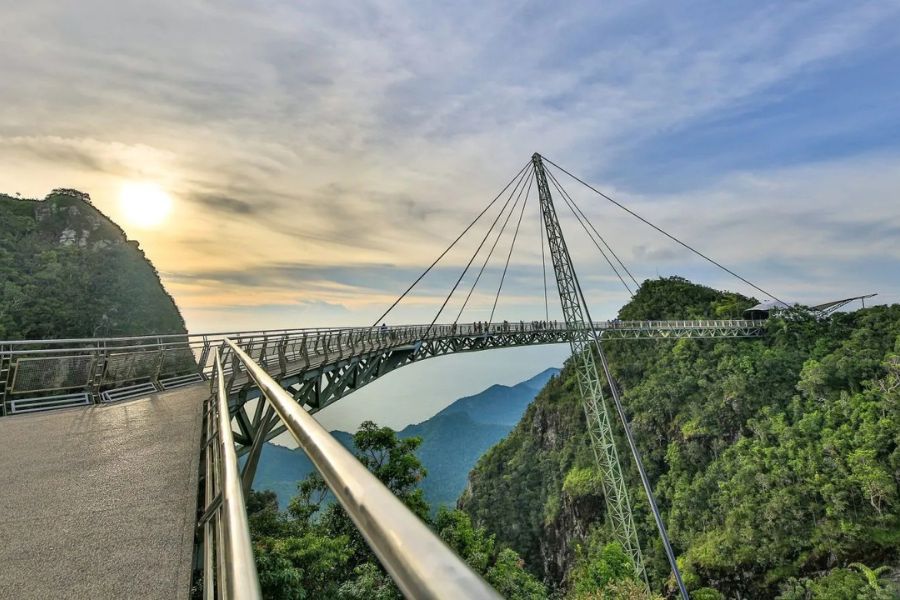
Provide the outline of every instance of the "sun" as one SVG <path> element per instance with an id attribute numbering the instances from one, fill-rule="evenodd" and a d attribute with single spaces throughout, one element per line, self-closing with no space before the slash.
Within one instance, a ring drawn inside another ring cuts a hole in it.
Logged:
<path id="1" fill-rule="evenodd" d="M 122 185 L 120 193 L 120 205 L 127 221 L 142 228 L 153 228 L 158 226 L 166 219 L 172 208 L 172 200 L 168 193 L 155 183 L 147 182 L 127 182 Z"/>

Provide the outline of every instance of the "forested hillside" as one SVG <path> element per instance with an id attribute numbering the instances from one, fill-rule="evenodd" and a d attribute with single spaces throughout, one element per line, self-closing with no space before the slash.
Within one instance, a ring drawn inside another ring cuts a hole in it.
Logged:
<path id="1" fill-rule="evenodd" d="M 799 311 L 769 320 L 767 338 L 750 340 L 611 341 L 604 343 L 615 375 L 624 390 L 623 399 L 690 589 L 712 588 L 729 598 L 894 598 L 900 545 L 900 406 L 900 305 L 837 314 L 821 321 Z M 528 568 L 552 586 L 578 596 L 613 583 L 608 575 L 615 548 L 603 524 L 605 508 L 601 485 L 591 455 L 573 369 L 569 365 L 543 389 L 511 434 L 479 460 L 459 505 L 481 526 L 521 554 Z M 674 279 L 646 281 L 632 301 L 618 313 L 621 319 L 706 318 L 735 314 L 753 301 Z M 620 450 L 651 579 L 657 591 L 667 591 L 667 566 L 636 472 L 627 451 Z M 719 594 L 707 589 L 694 597 L 716 598 Z"/>
<path id="2" fill-rule="evenodd" d="M 155 270 L 135 241 L 127 239 L 124 232 L 91 204 L 88 196 L 75 190 L 55 190 L 43 200 L 20 199 L 0 194 L 0 339 L 30 339 L 130 335 L 185 332 L 184 322 L 173 300 L 164 289 Z"/>

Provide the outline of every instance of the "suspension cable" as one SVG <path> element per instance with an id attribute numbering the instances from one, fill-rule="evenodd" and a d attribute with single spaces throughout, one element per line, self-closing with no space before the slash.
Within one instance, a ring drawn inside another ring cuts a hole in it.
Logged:
<path id="1" fill-rule="evenodd" d="M 399 303 L 433 268 L 460 240 L 481 218 L 497 201 L 516 180 L 524 173 L 531 163 L 528 161 L 517 174 L 512 177 L 512 178 L 497 195 L 475 218 L 459 235 L 416 279 L 391 305 L 372 325 L 374 327 L 388 315 Z"/>
<path id="2" fill-rule="evenodd" d="M 634 217 L 700 257 L 747 284 L 753 288 L 780 303 L 787 305 L 787 303 L 728 268 L 682 241 L 615 200 L 592 186 L 583 180 L 546 157 L 542 157 L 549 163 L 570 177 Z"/>
<path id="3" fill-rule="evenodd" d="M 426 330 L 424 335 L 427 337 L 434 325 L 467 272 L 475 258 L 478 254 L 502 215 L 512 199 L 513 193 L 511 192 L 509 196 L 476 249 L 474 254 L 471 256 L 462 272 L 451 289 L 438 311 Z M 527 174 L 523 168 L 520 180 L 524 179 Z M 518 188 L 518 183 L 514 189 Z"/>
<path id="4" fill-rule="evenodd" d="M 560 185 L 550 177 L 550 180 L 559 192 L 570 211 L 582 227 L 595 246 L 609 265 L 619 280 L 628 292 L 631 297 L 635 295 L 610 259 L 591 234 L 589 230 L 578 214 L 574 209 L 566 194 L 562 190 Z"/>
<path id="5" fill-rule="evenodd" d="M 525 189 L 523 184 L 520 188 L 517 183 L 518 190 L 518 194 L 514 203 L 510 209 L 498 234 L 477 275 L 470 288 L 465 300 L 459 310 L 454 323 L 458 322 L 468 302 L 499 242 L 520 200 L 521 196 Z M 533 173 L 529 177 L 529 188 L 530 186 Z M 515 188 L 512 193 L 516 193 Z"/>
<path id="6" fill-rule="evenodd" d="M 552 172 L 548 172 L 549 177 L 553 180 L 558 189 L 566 196 L 571 204 L 589 226 L 617 262 L 633 282 L 636 289 L 640 288 L 640 285 L 627 267 L 599 232 L 587 216 L 580 208 L 572 197 L 565 188 L 563 188 Z"/>
<path id="7" fill-rule="evenodd" d="M 509 251 L 494 301 L 489 320 L 489 324 L 493 322 L 493 318 L 500 294 L 505 278 L 511 257 L 514 249 L 517 237 L 521 224 L 524 213 L 524 210 L 527 204 L 531 188 L 534 178 L 529 178 L 528 189 L 525 195 L 525 200 L 522 205 L 516 228 L 513 236 Z"/>

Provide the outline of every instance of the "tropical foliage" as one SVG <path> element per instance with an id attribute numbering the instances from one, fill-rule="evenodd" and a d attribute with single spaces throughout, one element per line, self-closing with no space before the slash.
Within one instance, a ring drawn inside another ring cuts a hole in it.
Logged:
<path id="1" fill-rule="evenodd" d="M 136 242 L 128 240 L 122 230 L 90 204 L 88 195 L 72 190 L 56 190 L 42 201 L 20 199 L 0 194 L 0 339 L 30 339 L 177 333 L 185 332 L 184 322 L 173 300 L 162 287 L 157 273 Z"/>
<path id="2" fill-rule="evenodd" d="M 339 503 L 329 501 L 327 487 L 318 475 L 312 474 L 299 484 L 298 493 L 291 501 L 287 512 L 279 513 L 276 497 L 272 492 L 252 492 L 248 505 L 258 570 L 265 597 L 280 600 L 314 598 L 335 598 L 343 600 L 390 600 L 402 598 L 399 591 L 385 572 Z M 488 535 L 483 528 L 474 528 L 468 515 L 458 510 L 441 509 L 432 523 L 428 516 L 430 511 L 419 486 L 426 474 L 415 453 L 421 442 L 420 438 L 399 439 L 393 430 L 366 421 L 354 436 L 354 447 L 357 456 L 366 467 L 416 514 L 431 525 L 441 538 L 469 564 L 506 597 L 517 600 L 536 600 L 547 597 L 544 585 L 524 570 L 522 561 L 514 551 L 497 545 L 494 536 Z"/>
<path id="3" fill-rule="evenodd" d="M 874 567 L 899 564 L 900 548 L 900 305 L 818 317 L 798 309 L 769 320 L 767 337 L 753 340 L 608 341 L 605 346 L 645 462 L 686 579 L 695 596 L 814 598 L 863 597 L 897 593 L 889 573 Z M 543 390 L 511 434 L 479 460 L 461 504 L 473 521 L 522 554 L 526 566 L 554 588 L 585 596 L 602 583 L 603 569 L 615 569 L 608 544 L 615 540 L 606 528 L 602 485 L 590 451 L 574 372 L 570 365 Z M 711 290 L 677 278 L 645 282 L 632 301 L 619 312 L 622 319 L 710 318 L 739 315 L 754 300 Z M 672 590 L 667 564 L 632 461 L 621 451 L 651 582 L 660 593 Z M 607 567 L 586 567 L 585 558 L 601 557 Z M 823 590 L 838 586 L 854 595 L 828 595 Z"/>

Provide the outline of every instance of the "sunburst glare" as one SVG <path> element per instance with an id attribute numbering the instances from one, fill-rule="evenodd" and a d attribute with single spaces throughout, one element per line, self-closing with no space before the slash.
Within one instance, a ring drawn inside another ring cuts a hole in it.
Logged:
<path id="1" fill-rule="evenodd" d="M 153 228 L 158 226 L 164 221 L 171 211 L 172 207 L 172 197 L 157 184 L 149 182 L 127 182 L 122 185 L 120 193 L 120 204 L 125 217 L 130 223 L 143 228 Z"/>

